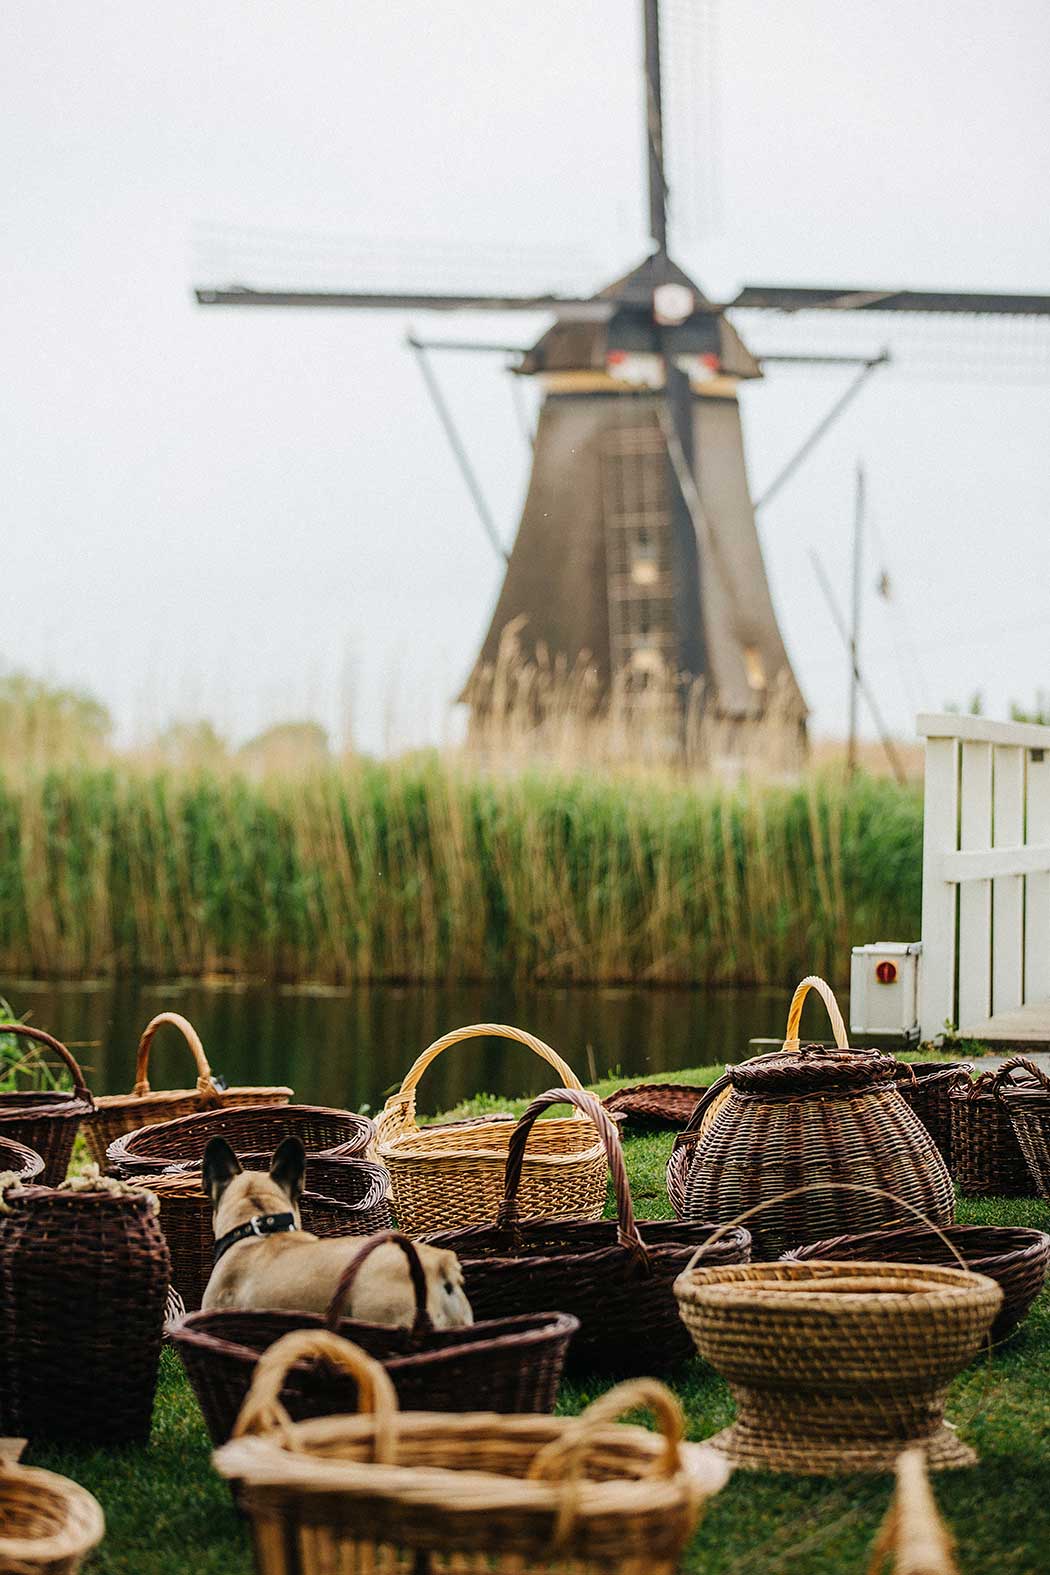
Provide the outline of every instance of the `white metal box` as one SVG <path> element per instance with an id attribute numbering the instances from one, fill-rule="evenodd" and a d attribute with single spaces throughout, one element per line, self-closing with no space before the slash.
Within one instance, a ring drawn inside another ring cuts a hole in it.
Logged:
<path id="1" fill-rule="evenodd" d="M 850 1025 L 852 1034 L 899 1036 L 910 1040 L 918 1038 L 918 989 L 922 942 L 877 942 L 853 948 L 851 959 Z"/>

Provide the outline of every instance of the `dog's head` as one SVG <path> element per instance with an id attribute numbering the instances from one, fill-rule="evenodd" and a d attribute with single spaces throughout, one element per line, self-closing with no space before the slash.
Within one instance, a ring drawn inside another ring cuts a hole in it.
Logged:
<path id="1" fill-rule="evenodd" d="M 306 1161 L 304 1147 L 299 1138 L 291 1136 L 284 1139 L 274 1152 L 269 1173 L 261 1171 L 245 1171 L 230 1145 L 222 1138 L 211 1138 L 205 1150 L 202 1163 L 202 1185 L 212 1202 L 214 1231 L 217 1238 L 258 1215 L 292 1212 L 297 1226 L 301 1225 L 299 1207 Z"/>

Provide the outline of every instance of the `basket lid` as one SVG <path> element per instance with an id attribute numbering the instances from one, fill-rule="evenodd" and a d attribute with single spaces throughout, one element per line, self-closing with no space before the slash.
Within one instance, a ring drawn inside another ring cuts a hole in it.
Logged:
<path id="1" fill-rule="evenodd" d="M 894 1074 L 894 1059 L 876 1050 L 852 1049 L 828 1049 L 812 1043 L 800 1047 L 799 1051 L 753 1058 L 728 1069 L 733 1088 L 750 1093 L 802 1093 L 829 1090 L 854 1091 L 892 1082 Z"/>

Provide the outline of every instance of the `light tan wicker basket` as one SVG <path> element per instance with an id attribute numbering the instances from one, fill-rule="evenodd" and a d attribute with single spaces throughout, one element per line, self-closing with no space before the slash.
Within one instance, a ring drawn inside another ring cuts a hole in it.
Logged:
<path id="1" fill-rule="evenodd" d="M 529 1048 L 554 1068 L 562 1085 L 577 1090 L 583 1087 L 569 1066 L 552 1048 L 526 1031 L 510 1026 L 484 1023 L 466 1026 L 439 1038 L 420 1055 L 377 1119 L 376 1155 L 390 1173 L 394 1208 L 400 1228 L 410 1236 L 493 1221 L 503 1199 L 505 1165 L 514 1119 L 496 1116 L 440 1125 L 416 1125 L 416 1087 L 424 1071 L 445 1050 L 468 1039 L 491 1036 L 513 1040 Z M 518 1198 L 518 1217 L 522 1220 L 548 1216 L 595 1219 L 602 1215 L 606 1194 L 606 1156 L 598 1131 L 587 1117 L 576 1111 L 570 1116 L 536 1122 L 529 1140 Z"/>
<path id="2" fill-rule="evenodd" d="M 94 1119 L 84 1127 L 84 1134 L 93 1159 L 103 1170 L 107 1167 L 107 1147 L 124 1134 L 206 1109 L 257 1104 L 284 1104 L 292 1098 L 293 1090 L 287 1086 L 219 1088 L 215 1081 L 199 1035 L 187 1018 L 172 1012 L 163 1012 L 153 1018 L 143 1032 L 138 1046 L 135 1081 L 131 1093 L 96 1097 Z M 181 1032 L 194 1059 L 198 1074 L 195 1088 L 154 1091 L 147 1080 L 150 1048 L 159 1029 L 165 1025 L 174 1026 Z"/>
<path id="3" fill-rule="evenodd" d="M 677 1399 L 654 1380 L 635 1380 L 615 1387 L 576 1418 L 399 1412 L 393 1387 L 384 1370 L 356 1347 L 327 1332 L 299 1332 L 285 1336 L 261 1356 L 233 1438 L 212 1457 L 219 1472 L 239 1485 L 239 1502 L 251 1517 L 259 1575 L 407 1575 L 422 1568 L 463 1575 L 672 1575 L 707 1498 L 726 1481 L 728 1466 L 712 1449 L 683 1442 L 684 1421 Z M 360 1413 L 291 1423 L 278 1397 L 290 1366 L 306 1358 L 322 1358 L 357 1379 Z M 643 1405 L 655 1413 L 660 1432 L 617 1421 L 623 1413 Z"/>
<path id="4" fill-rule="evenodd" d="M 65 1477 L 36 1468 L 24 1467 L 17 1463 L 25 1440 L 0 1438 L 0 1570 L 15 1575 L 75 1575 L 89 1551 L 100 1542 L 106 1529 L 101 1506 L 90 1493 Z"/>

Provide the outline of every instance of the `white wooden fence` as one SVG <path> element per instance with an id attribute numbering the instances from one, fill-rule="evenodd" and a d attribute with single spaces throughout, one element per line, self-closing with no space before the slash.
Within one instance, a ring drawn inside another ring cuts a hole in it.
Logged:
<path id="1" fill-rule="evenodd" d="M 1050 1000 L 1050 727 L 947 714 L 919 716 L 916 730 L 926 738 L 920 1024 L 923 1039 L 942 1032 L 947 1021 L 965 1033 L 996 1015 Z"/>

